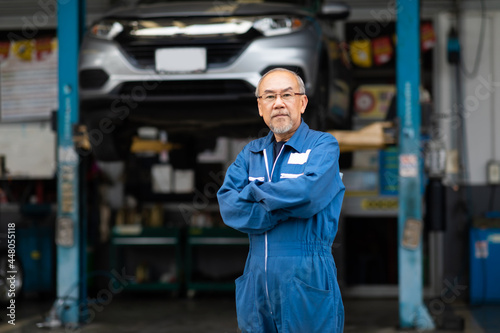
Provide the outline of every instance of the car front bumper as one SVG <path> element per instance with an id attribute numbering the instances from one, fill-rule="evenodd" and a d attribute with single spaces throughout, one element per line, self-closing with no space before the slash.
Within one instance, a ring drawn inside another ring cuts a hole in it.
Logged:
<path id="1" fill-rule="evenodd" d="M 179 102 L 221 102 L 226 101 L 230 102 L 255 100 L 254 92 L 260 78 L 265 71 L 274 67 L 296 68 L 303 76 L 308 93 L 314 91 L 315 74 L 318 63 L 320 41 L 317 33 L 311 25 L 293 34 L 270 37 L 260 37 L 250 42 L 235 60 L 223 66 L 208 67 L 206 71 L 200 73 L 170 74 L 159 73 L 152 69 L 139 68 L 133 65 L 133 61 L 117 42 L 88 37 L 83 41 L 80 59 L 80 78 L 88 78 L 91 71 L 101 73 L 96 83 L 80 81 L 80 96 L 84 110 L 86 105 L 109 104 L 118 98 L 128 98 L 138 103 Z"/>

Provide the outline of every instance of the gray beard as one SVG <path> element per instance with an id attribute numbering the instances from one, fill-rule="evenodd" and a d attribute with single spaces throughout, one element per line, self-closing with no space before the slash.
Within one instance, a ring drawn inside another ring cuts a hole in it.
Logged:
<path id="1" fill-rule="evenodd" d="M 276 134 L 284 134 L 290 131 L 291 130 L 293 125 L 291 121 L 288 121 L 290 122 L 279 127 L 270 126 L 271 131 Z"/>

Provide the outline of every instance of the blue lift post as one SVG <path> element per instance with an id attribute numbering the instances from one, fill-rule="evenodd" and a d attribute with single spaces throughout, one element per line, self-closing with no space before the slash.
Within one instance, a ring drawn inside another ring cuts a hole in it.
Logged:
<path id="1" fill-rule="evenodd" d="M 424 330 L 434 329 L 435 325 L 427 309 L 423 303 L 422 234 L 423 229 L 422 214 L 421 167 L 420 132 L 421 118 L 419 85 L 420 87 L 420 9 L 418 0 L 396 0 L 397 20 L 396 24 L 397 42 L 396 50 L 397 54 L 396 73 L 397 95 L 397 108 L 400 121 L 399 144 L 399 194 L 398 237 L 399 301 L 400 328 L 416 328 Z"/>
<path id="2" fill-rule="evenodd" d="M 73 127 L 79 120 L 78 71 L 78 57 L 80 43 L 85 23 L 84 16 L 86 9 L 84 0 L 57 1 L 58 25 L 57 31 L 59 54 L 58 84 L 59 88 L 59 106 L 57 118 L 58 127 L 57 154 L 58 207 L 56 229 L 57 259 L 57 314 L 62 324 L 78 326 L 81 321 L 81 311 L 86 304 L 84 298 L 86 293 L 85 286 L 86 280 L 82 278 L 86 261 L 84 249 L 85 245 L 83 222 L 80 218 L 80 193 L 79 189 L 80 169 L 80 158 L 76 151 L 73 139 Z"/>

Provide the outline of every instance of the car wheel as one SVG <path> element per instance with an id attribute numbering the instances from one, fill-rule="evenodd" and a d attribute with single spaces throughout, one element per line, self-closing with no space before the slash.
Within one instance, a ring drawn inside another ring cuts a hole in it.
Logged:
<path id="1" fill-rule="evenodd" d="M 9 302 L 12 297 L 17 297 L 21 294 L 24 280 L 23 271 L 18 258 L 11 264 L 7 255 L 2 255 L 0 258 L 0 303 L 4 304 Z M 12 289 L 12 281 L 8 278 L 13 274 L 7 273 L 12 271 L 16 272 L 15 277 L 14 284 L 15 290 Z M 15 296 L 11 293 L 14 292 Z"/>
<path id="2" fill-rule="evenodd" d="M 98 144 L 92 145 L 92 150 L 94 155 L 97 160 L 109 162 L 116 161 L 124 160 L 126 155 L 123 151 L 120 150 L 116 139 L 114 135 L 110 134 L 105 134 L 107 135 L 103 135 L 102 141 Z"/>
<path id="3" fill-rule="evenodd" d="M 97 118 L 86 121 L 89 138 L 94 156 L 99 161 L 109 162 L 125 160 L 129 153 L 134 130 L 129 128 L 122 122 L 115 121 L 103 128 L 100 118 Z"/>
<path id="4" fill-rule="evenodd" d="M 322 131 L 327 130 L 327 118 L 328 96 L 328 80 L 327 75 L 323 69 L 318 72 L 318 77 L 316 83 L 316 89 L 310 101 L 309 100 L 310 105 L 306 111 L 304 115 L 304 119 L 311 129 Z"/>

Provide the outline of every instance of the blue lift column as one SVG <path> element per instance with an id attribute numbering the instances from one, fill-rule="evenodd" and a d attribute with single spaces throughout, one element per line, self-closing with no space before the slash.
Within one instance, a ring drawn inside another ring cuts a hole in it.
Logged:
<path id="1" fill-rule="evenodd" d="M 397 40 L 397 55 L 396 72 L 397 94 L 397 108 L 400 121 L 399 146 L 399 194 L 398 235 L 399 303 L 400 328 L 434 329 L 434 324 L 423 302 L 422 235 L 423 228 L 422 213 L 421 167 L 420 132 L 421 118 L 419 85 L 420 87 L 420 9 L 418 0 L 396 0 L 397 18 L 396 26 Z"/>
<path id="2" fill-rule="evenodd" d="M 57 1 L 58 25 L 57 31 L 59 52 L 59 68 L 58 72 L 59 86 L 59 106 L 57 118 L 58 128 L 57 155 L 58 205 L 56 229 L 57 261 L 57 315 L 63 325 L 68 326 L 75 326 L 79 325 L 85 297 L 85 278 L 82 278 L 85 261 L 85 243 L 80 211 L 80 193 L 79 189 L 80 169 L 80 157 L 77 153 L 73 140 L 73 127 L 79 120 L 78 71 L 78 58 L 80 42 L 84 28 L 85 0 L 67 0 L 65 1 Z"/>

